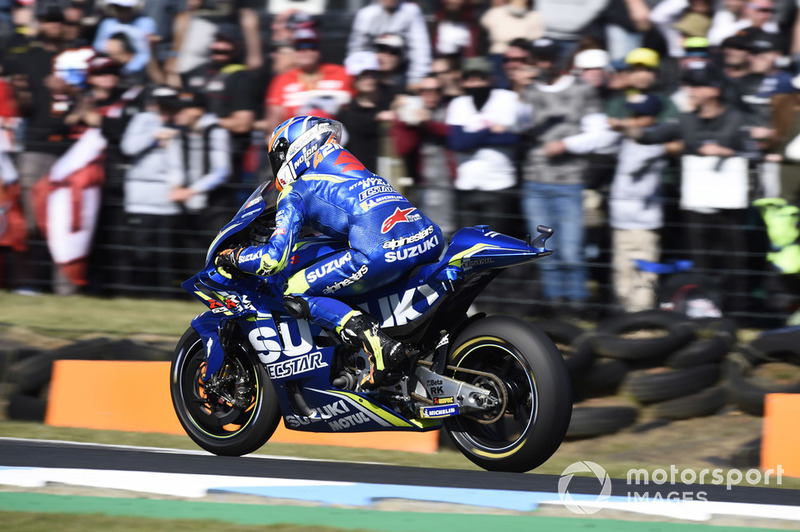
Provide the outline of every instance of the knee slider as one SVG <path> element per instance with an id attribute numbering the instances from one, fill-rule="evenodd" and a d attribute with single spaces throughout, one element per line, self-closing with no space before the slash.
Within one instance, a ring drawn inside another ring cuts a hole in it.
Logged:
<path id="1" fill-rule="evenodd" d="M 297 319 L 302 319 L 306 320 L 310 319 L 310 309 L 307 301 L 300 296 L 289 295 L 284 297 L 284 305 L 291 316 Z"/>

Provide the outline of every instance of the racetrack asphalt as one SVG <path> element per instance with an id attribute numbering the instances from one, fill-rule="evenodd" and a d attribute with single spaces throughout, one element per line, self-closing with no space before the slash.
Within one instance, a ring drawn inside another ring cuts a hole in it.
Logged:
<path id="1" fill-rule="evenodd" d="M 559 475 L 523 474 L 407 467 L 362 463 L 276 459 L 256 457 L 223 457 L 199 454 L 189 454 L 61 442 L 0 439 L 0 466 L 97 469 L 235 476 L 368 483 L 383 483 L 389 481 L 394 484 L 438 487 L 557 492 Z M 703 485 L 708 501 L 782 505 L 797 505 L 800 500 L 800 490 L 759 487 L 714 485 Z M 569 489 L 571 493 L 599 494 L 602 485 L 596 478 L 575 476 L 570 482 Z M 661 485 L 651 483 L 648 487 L 651 497 L 658 493 L 665 497 L 676 488 L 668 483 Z M 628 485 L 625 478 L 612 482 L 612 495 L 627 496 Z M 359 460 L 354 450 L 342 449 L 342 460 Z"/>

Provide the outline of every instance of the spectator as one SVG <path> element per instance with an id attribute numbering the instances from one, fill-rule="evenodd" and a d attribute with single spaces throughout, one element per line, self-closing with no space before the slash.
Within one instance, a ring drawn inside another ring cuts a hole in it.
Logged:
<path id="1" fill-rule="evenodd" d="M 295 51 L 291 41 L 278 41 L 272 43 L 271 54 L 271 60 L 270 64 L 272 77 L 288 71 L 295 67 Z"/>
<path id="2" fill-rule="evenodd" d="M 593 48 L 580 51 L 575 56 L 573 62 L 574 73 L 584 82 L 588 85 L 592 86 L 600 97 L 604 100 L 612 93 L 609 87 L 609 78 L 608 71 L 610 67 L 610 56 L 605 50 Z"/>
<path id="3" fill-rule="evenodd" d="M 420 196 L 419 208 L 441 228 L 447 239 L 457 230 L 454 208 L 455 200 L 453 188 L 454 162 L 451 154 L 447 148 L 448 128 L 445 122 L 446 118 L 447 105 L 443 97 L 443 88 L 438 76 L 430 75 L 421 80 L 417 90 L 423 106 L 414 113 L 401 113 L 394 120 L 391 132 L 398 155 L 412 161 L 411 168 L 416 169 L 415 178 L 422 188 Z"/>
<path id="4" fill-rule="evenodd" d="M 659 231 L 663 224 L 661 185 L 662 174 L 666 166 L 666 148 L 662 145 L 642 145 L 632 139 L 625 138 L 621 143 L 618 156 L 618 163 L 611 187 L 609 198 L 609 224 L 612 229 L 613 285 L 616 299 L 628 313 L 654 308 L 657 274 L 637 269 L 635 260 L 658 262 L 660 252 Z M 626 116 L 619 121 L 624 129 L 646 129 L 655 125 L 659 122 L 664 100 L 653 94 L 640 93 L 629 95 L 625 100 Z"/>
<path id="5" fill-rule="evenodd" d="M 147 73 L 132 67 L 136 56 L 136 52 L 127 34 L 123 32 L 119 32 L 110 36 L 106 41 L 105 47 L 106 53 L 119 67 L 119 81 L 125 89 L 126 88 L 147 83 L 148 79 Z"/>
<path id="6" fill-rule="evenodd" d="M 532 59 L 530 41 L 522 38 L 518 38 L 511 41 L 506 48 L 505 52 L 498 58 L 490 56 L 494 63 L 495 68 L 494 75 L 495 80 L 494 85 L 497 88 L 511 89 L 517 91 L 522 84 L 529 84 L 530 80 L 525 81 L 526 75 L 518 76 L 520 70 L 530 70 Z M 499 59 L 499 69 L 497 61 Z"/>
<path id="7" fill-rule="evenodd" d="M 609 0 L 576 0 L 566 3 L 562 0 L 536 0 L 536 7 L 545 22 L 545 36 L 555 43 L 556 49 L 555 64 L 560 68 L 565 68 L 568 58 L 572 56 L 577 49 L 581 38 L 587 36 L 598 39 L 602 36 L 599 21 L 599 17 L 608 6 Z"/>
<path id="8" fill-rule="evenodd" d="M 773 132 L 770 128 L 772 111 L 771 106 L 773 96 L 782 93 L 793 93 L 792 77 L 789 73 L 776 68 L 776 62 L 780 55 L 778 36 L 761 31 L 752 32 L 748 45 L 748 74 L 736 79 L 737 91 L 739 98 L 738 104 L 745 113 L 746 122 L 751 126 L 751 134 L 753 138 L 762 141 L 771 137 Z"/>
<path id="9" fill-rule="evenodd" d="M 417 4 L 402 0 L 376 0 L 375 2 L 358 10 L 354 20 L 348 44 L 348 55 L 359 51 L 374 50 L 375 39 L 384 34 L 397 34 L 403 38 L 405 49 L 403 55 L 407 60 L 406 78 L 409 84 L 415 84 L 429 71 L 431 60 L 431 49 L 430 40 L 422 11 Z"/>
<path id="10" fill-rule="evenodd" d="M 446 103 L 463 94 L 461 83 L 461 73 L 458 60 L 451 56 L 442 56 L 434 59 L 431 66 L 431 74 L 437 77 L 442 87 L 442 95 Z"/>
<path id="11" fill-rule="evenodd" d="M 604 16 L 606 41 L 610 57 L 614 61 L 621 60 L 631 51 L 642 46 L 643 34 L 651 28 L 650 15 L 650 9 L 644 0 L 611 0 Z"/>
<path id="12" fill-rule="evenodd" d="M 246 69 L 245 65 L 241 63 L 242 51 L 242 38 L 240 29 L 235 24 L 224 23 L 217 25 L 217 32 L 210 50 L 210 61 L 182 75 L 184 87 L 190 91 L 199 93 L 206 104 L 208 113 L 216 117 L 216 124 L 225 129 L 230 135 L 229 139 L 232 157 L 233 170 L 229 180 L 230 184 L 219 189 L 211 196 L 209 205 L 213 212 L 216 223 L 224 223 L 235 209 L 241 203 L 234 189 L 241 185 L 244 181 L 246 155 L 251 146 L 258 100 L 255 90 L 256 80 L 253 72 Z"/>
<path id="13" fill-rule="evenodd" d="M 6 56 L 3 70 L 12 77 L 20 113 L 26 120 L 24 139 L 25 150 L 19 155 L 18 162 L 19 180 L 29 240 L 32 244 L 25 253 L 20 254 L 16 263 L 14 276 L 16 287 L 28 293 L 34 289 L 30 282 L 41 282 L 48 277 L 43 266 L 48 261 L 43 238 L 38 229 L 34 212 L 32 189 L 37 180 L 49 172 L 50 168 L 69 146 L 69 127 L 64 121 L 74 96 L 79 92 L 79 88 L 67 82 L 55 67 L 57 61 L 69 48 L 63 37 L 63 14 L 59 9 L 52 7 L 38 14 L 39 35 L 26 46 L 15 48 L 15 54 Z M 57 284 L 62 280 L 55 269 L 53 281 Z"/>
<path id="14" fill-rule="evenodd" d="M 533 43 L 534 66 L 539 70 L 538 80 L 525 91 L 524 101 L 534 109 L 533 125 L 528 132 L 530 142 L 523 166 L 524 189 L 522 206 L 531 234 L 536 234 L 536 226 L 542 222 L 555 228 L 553 247 L 559 250 L 557 260 L 543 261 L 539 263 L 544 298 L 552 303 L 562 300 L 571 302 L 574 307 L 581 306 L 588 296 L 586 285 L 587 271 L 584 261 L 584 235 L 582 203 L 588 160 L 583 156 L 611 143 L 606 119 L 594 89 L 572 75 L 562 73 L 557 65 L 558 49 L 555 43 L 546 38 Z"/>
<path id="15" fill-rule="evenodd" d="M 746 243 L 742 228 L 745 220 L 749 183 L 746 156 L 746 138 L 744 117 L 739 111 L 726 105 L 722 99 L 724 80 L 716 68 L 706 65 L 692 65 L 685 74 L 685 83 L 689 86 L 694 112 L 680 114 L 678 121 L 645 130 L 634 129 L 627 134 L 642 144 L 659 144 L 679 140 L 683 141 L 681 199 L 681 207 L 686 223 L 688 241 L 695 267 L 702 271 L 720 273 L 725 276 L 729 290 L 726 306 L 727 310 L 741 310 L 745 307 L 746 279 L 740 272 L 746 269 Z"/>
<path id="16" fill-rule="evenodd" d="M 224 23 L 233 24 L 239 27 L 244 39 L 244 63 L 248 69 L 257 70 L 263 66 L 258 8 L 263 4 L 255 0 L 186 0 L 186 9 L 176 16 L 173 23 L 173 44 L 170 58 L 164 66 L 169 76 L 181 74 L 196 68 L 209 60 L 209 47 L 214 41 L 219 25 Z"/>
<path id="17" fill-rule="evenodd" d="M 136 10 L 137 0 L 108 0 L 108 7 L 110 16 L 102 21 L 99 26 L 92 46 L 97 51 L 103 53 L 109 53 L 106 45 L 109 37 L 120 32 L 126 35 L 136 52 L 132 60 L 125 67 L 131 72 L 139 72 L 145 69 L 151 58 L 151 51 L 150 40 L 157 35 L 156 23 L 152 18 L 138 14 Z"/>
<path id="18" fill-rule="evenodd" d="M 725 4 L 725 9 L 717 13 L 715 21 L 708 33 L 709 43 L 713 46 L 719 45 L 727 38 L 742 30 L 752 27 L 770 33 L 778 33 L 778 27 L 773 19 L 776 12 L 774 0 L 748 0 L 744 2 L 740 0 L 728 0 Z M 717 22 L 717 16 L 722 20 Z"/>
<path id="19" fill-rule="evenodd" d="M 456 190 L 458 227 L 488 224 L 496 231 L 515 233 L 507 216 L 508 212 L 513 212 L 513 196 L 508 193 L 516 184 L 516 172 L 514 164 L 514 150 L 519 140 L 521 106 L 517 94 L 511 91 L 491 88 L 492 64 L 486 57 L 467 58 L 464 64 L 463 88 L 466 94 L 455 99 L 449 104 L 446 114 L 446 123 L 449 127 L 448 136 L 448 146 L 454 151 L 457 164 L 455 186 Z"/>
<path id="20" fill-rule="evenodd" d="M 795 90 L 789 94 L 780 94 L 775 97 L 772 112 L 772 126 L 775 132 L 774 140 L 775 148 L 774 152 L 779 155 L 780 167 L 780 197 L 791 204 L 800 205 L 800 76 L 792 79 L 792 85 Z"/>
<path id="21" fill-rule="evenodd" d="M 171 199 L 172 190 L 184 184 L 184 179 L 181 162 L 182 157 L 179 132 L 174 121 L 180 107 L 177 90 L 167 87 L 158 87 L 151 92 L 156 104 L 155 109 L 135 115 L 125 131 L 121 141 L 121 151 L 132 159 L 125 179 L 125 210 L 129 234 L 128 243 L 130 251 L 129 267 L 132 271 L 130 282 L 140 286 L 154 286 L 164 289 L 172 285 L 173 248 L 172 237 L 181 209 L 179 204 Z"/>
<path id="22" fill-rule="evenodd" d="M 441 0 L 439 7 L 435 13 L 435 20 L 433 34 L 433 51 L 435 55 L 458 55 L 464 57 L 471 57 L 477 54 L 479 29 L 474 12 L 474 4 L 465 0 Z"/>
<path id="23" fill-rule="evenodd" d="M 721 45 L 722 53 L 722 63 L 724 76 L 728 79 L 734 80 L 742 77 L 749 72 L 748 55 L 749 45 L 745 30 L 741 30 L 735 34 L 723 40 Z"/>
<path id="24" fill-rule="evenodd" d="M 658 53 L 653 50 L 645 48 L 640 48 L 630 52 L 625 59 L 627 70 L 627 94 L 619 96 L 609 101 L 606 110 L 612 128 L 619 131 L 625 125 L 620 121 L 631 117 L 631 109 L 627 96 L 631 94 L 653 94 L 658 101 L 659 114 L 656 122 L 661 123 L 676 119 L 678 111 L 674 103 L 665 95 L 655 90 L 660 60 Z"/>
<path id="25" fill-rule="evenodd" d="M 406 92 L 407 82 L 407 74 L 406 61 L 403 55 L 405 46 L 402 37 L 397 34 L 383 34 L 374 40 L 377 60 L 379 65 L 379 83 L 380 105 L 385 108 L 400 94 Z"/>
<path id="26" fill-rule="evenodd" d="M 155 35 L 151 38 L 151 42 L 154 46 L 156 59 L 160 62 L 165 61 L 169 56 L 169 51 L 172 47 L 174 36 L 173 22 L 181 13 L 185 8 L 186 0 L 145 0 L 142 10 L 144 15 L 153 19 L 156 25 L 156 30 Z"/>
<path id="27" fill-rule="evenodd" d="M 343 66 L 334 64 L 320 63 L 319 36 L 313 29 L 300 29 L 295 32 L 294 41 L 297 67 L 273 78 L 268 87 L 265 105 L 266 111 L 265 121 L 258 125 L 269 133 L 283 121 L 293 116 L 304 114 L 335 114 L 341 106 L 349 102 L 352 95 L 351 80 Z"/>
<path id="28" fill-rule="evenodd" d="M 206 98 L 201 92 L 184 92 L 179 95 L 180 109 L 175 115 L 174 123 L 180 130 L 180 141 L 183 181 L 169 193 L 169 197 L 174 203 L 181 204 L 183 213 L 177 225 L 181 230 L 181 248 L 190 250 L 185 256 L 182 266 L 194 271 L 203 263 L 204 251 L 210 241 L 219 229 L 221 221 L 215 216 L 209 216 L 209 205 L 214 204 L 211 200 L 225 182 L 231 179 L 232 174 L 231 153 L 231 136 L 227 130 L 219 124 L 219 117 L 207 110 Z"/>
<path id="29" fill-rule="evenodd" d="M 711 25 L 711 16 L 712 8 L 710 0 L 663 0 L 651 10 L 650 19 L 662 34 L 667 44 L 669 57 L 680 58 L 684 55 L 683 41 L 688 37 L 705 37 Z"/>
<path id="30" fill-rule="evenodd" d="M 725 39 L 737 33 L 739 29 L 737 26 L 745 17 L 744 8 L 748 0 L 723 0 L 720 7 L 716 10 L 713 16 L 711 26 L 707 35 L 710 45 L 715 46 L 720 46 Z"/>
<path id="31" fill-rule="evenodd" d="M 391 121 L 392 113 L 388 111 L 388 105 L 381 105 L 382 98 L 378 91 L 379 62 L 376 53 L 366 51 L 354 53 L 348 57 L 345 64 L 348 74 L 354 77 L 353 85 L 356 93 L 352 101 L 341 112 L 339 116 L 340 120 L 345 127 L 349 136 L 348 150 L 371 171 L 376 172 L 382 134 L 381 122 Z"/>
<path id="32" fill-rule="evenodd" d="M 481 18 L 479 22 L 487 33 L 489 41 L 489 57 L 495 66 L 494 73 L 496 86 L 502 88 L 510 88 L 508 74 L 503 67 L 504 58 L 508 56 L 508 49 L 513 43 L 514 48 L 521 48 L 521 40 L 526 43 L 522 49 L 529 55 L 529 42 L 542 37 L 544 33 L 544 21 L 542 15 L 538 12 L 530 9 L 530 2 L 526 0 L 510 0 L 487 10 Z M 525 52 L 512 51 L 512 56 L 519 55 Z"/>

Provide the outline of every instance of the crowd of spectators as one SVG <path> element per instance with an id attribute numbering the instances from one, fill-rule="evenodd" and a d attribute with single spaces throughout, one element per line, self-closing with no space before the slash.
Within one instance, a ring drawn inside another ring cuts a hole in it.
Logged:
<path id="1" fill-rule="evenodd" d="M 796 223 L 800 184 L 800 18 L 795 0 L 428 0 L 376 0 L 333 16 L 316 2 L 305 0 L 277 13 L 271 4 L 242 0 L 13 0 L 0 6 L 0 288 L 26 292 L 127 294 L 138 289 L 170 291 L 203 261 L 203 248 L 258 183 L 269 177 L 264 140 L 281 121 L 298 113 L 335 117 L 345 125 L 348 147 L 368 168 L 393 180 L 449 235 L 464 226 L 485 223 L 496 230 L 524 238 L 542 224 L 553 226 L 555 255 L 539 264 L 535 297 L 550 306 L 579 312 L 598 301 L 632 312 L 657 305 L 659 261 L 690 258 L 698 275 L 725 282 L 726 296 L 718 305 L 727 313 L 756 309 L 749 295 L 761 289 L 788 290 L 800 264 L 778 225 Z M 336 31 L 333 21 L 348 20 L 346 32 Z"/>

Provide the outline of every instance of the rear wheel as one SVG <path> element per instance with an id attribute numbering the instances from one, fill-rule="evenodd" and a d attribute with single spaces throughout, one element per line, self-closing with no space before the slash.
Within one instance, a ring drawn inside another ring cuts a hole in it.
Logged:
<path id="1" fill-rule="evenodd" d="M 271 437 L 280 420 L 280 411 L 275 390 L 263 366 L 252 361 L 244 346 L 231 342 L 222 367 L 208 382 L 203 382 L 206 366 L 206 357 L 200 336 L 191 327 L 183 336 L 177 345 L 171 368 L 171 394 L 174 408 L 181 424 L 191 438 L 202 448 L 217 455 L 240 456 L 257 450 Z"/>
<path id="2" fill-rule="evenodd" d="M 488 373 L 500 380 L 505 388 L 506 401 L 502 411 L 488 416 L 471 416 L 467 414 L 445 419 L 445 429 L 461 452 L 474 463 L 488 470 L 520 472 L 531 470 L 546 461 L 562 443 L 569 425 L 572 408 L 572 395 L 569 377 L 563 360 L 552 341 L 541 331 L 527 322 L 505 316 L 494 316 L 477 321 L 461 332 L 452 344 L 448 365 L 474 372 L 450 371 L 452 377 L 480 386 L 487 379 L 476 373 Z M 497 391 L 488 387 L 494 396 Z"/>

